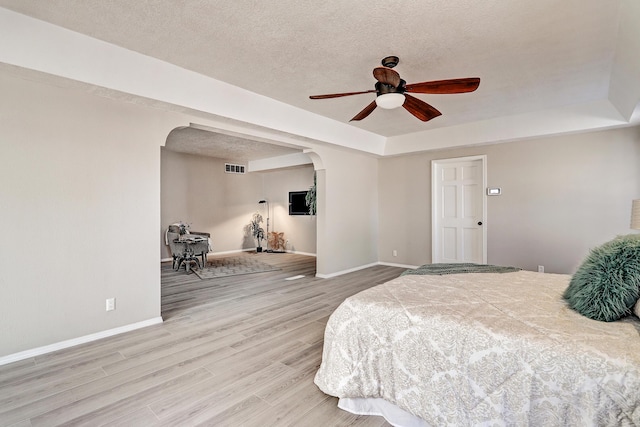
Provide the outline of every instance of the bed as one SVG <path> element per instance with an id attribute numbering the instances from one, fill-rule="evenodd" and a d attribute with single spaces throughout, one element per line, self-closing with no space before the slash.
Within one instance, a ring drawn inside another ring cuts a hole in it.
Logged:
<path id="1" fill-rule="evenodd" d="M 392 425 L 405 426 L 533 425 L 537 426 L 640 425 L 640 320 L 631 314 L 611 323 L 590 319 L 570 308 L 563 297 L 572 276 L 518 270 L 506 272 L 471 272 L 448 274 L 404 275 L 384 284 L 366 290 L 345 300 L 330 317 L 326 326 L 322 362 L 315 378 L 316 385 L 325 393 L 339 398 L 339 407 L 358 414 L 383 415 Z"/>

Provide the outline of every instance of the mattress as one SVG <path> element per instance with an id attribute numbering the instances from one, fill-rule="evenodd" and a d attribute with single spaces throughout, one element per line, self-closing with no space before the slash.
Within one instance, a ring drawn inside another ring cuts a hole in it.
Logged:
<path id="1" fill-rule="evenodd" d="M 425 425 L 439 426 L 446 425 L 640 425 L 640 320 L 633 315 L 616 322 L 600 322 L 586 318 L 568 308 L 562 296 L 571 276 L 518 271 L 507 273 L 477 273 L 436 276 L 403 276 L 360 293 L 345 300 L 330 317 L 326 327 L 322 362 L 315 378 L 316 385 L 326 394 L 347 399 L 381 399 L 423 420 Z"/>

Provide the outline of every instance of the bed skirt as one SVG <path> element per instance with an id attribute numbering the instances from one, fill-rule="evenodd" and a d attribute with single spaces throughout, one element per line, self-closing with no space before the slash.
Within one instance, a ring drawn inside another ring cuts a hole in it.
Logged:
<path id="1" fill-rule="evenodd" d="M 351 413 L 358 415 L 369 415 L 382 416 L 389 423 L 395 427 L 429 427 L 426 421 L 381 398 L 340 398 L 338 404 L 339 408 Z"/>

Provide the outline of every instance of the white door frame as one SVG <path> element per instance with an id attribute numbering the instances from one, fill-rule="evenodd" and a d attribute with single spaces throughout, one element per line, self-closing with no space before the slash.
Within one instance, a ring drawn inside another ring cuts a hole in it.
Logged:
<path id="1" fill-rule="evenodd" d="M 438 165 L 464 162 L 480 160 L 482 165 L 482 183 L 481 187 L 482 197 L 482 220 L 483 224 L 482 243 L 482 263 L 487 264 L 487 200 L 485 191 L 487 184 L 487 155 L 478 155 L 472 156 L 433 160 L 431 161 L 432 179 L 432 257 L 432 263 L 441 258 L 439 254 L 441 247 L 436 239 L 438 226 L 437 222 L 439 205 L 437 203 L 437 196 L 438 192 L 436 174 Z"/>

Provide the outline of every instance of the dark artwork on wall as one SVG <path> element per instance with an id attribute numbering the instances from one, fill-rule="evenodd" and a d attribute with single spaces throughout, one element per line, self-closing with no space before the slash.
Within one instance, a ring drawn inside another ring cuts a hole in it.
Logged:
<path id="1" fill-rule="evenodd" d="M 307 191 L 297 191 L 293 192 L 289 192 L 289 215 L 310 215 L 309 208 L 306 204 L 306 197 Z"/>

